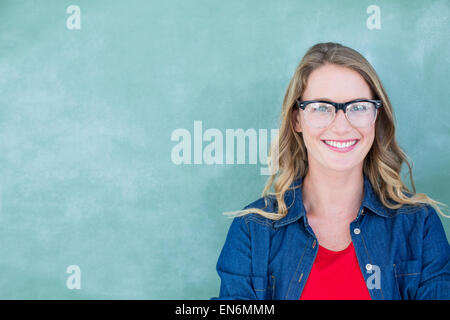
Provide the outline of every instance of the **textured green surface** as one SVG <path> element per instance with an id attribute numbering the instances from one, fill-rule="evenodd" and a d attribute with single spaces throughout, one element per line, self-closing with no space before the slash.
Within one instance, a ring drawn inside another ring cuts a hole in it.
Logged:
<path id="1" fill-rule="evenodd" d="M 384 84 L 395 110 L 398 141 L 413 161 L 417 191 L 426 193 L 437 200 L 450 204 L 450 114 L 448 89 L 450 1 L 204 1 L 98 1 L 12 1 L 1 0 L 0 9 L 0 298 L 45 299 L 205 299 L 218 294 L 219 279 L 214 268 L 230 222 L 221 212 L 239 209 L 259 197 L 266 177 L 259 174 L 260 164 L 175 165 L 170 158 L 175 143 L 170 137 L 174 130 L 184 128 L 194 135 L 194 120 L 202 121 L 203 129 L 216 128 L 225 135 L 226 129 L 269 129 L 278 127 L 278 117 L 285 90 L 297 64 L 308 48 L 317 42 L 336 41 L 360 51 L 373 64 Z M 81 7 L 81 30 L 68 30 L 66 8 L 73 3 Z M 368 30 L 366 8 L 373 3 L 381 8 L 381 30 Z M 68 290 L 66 269 L 71 264 L 81 268 L 81 290 Z M 449 235 L 450 221 L 442 219 Z"/>

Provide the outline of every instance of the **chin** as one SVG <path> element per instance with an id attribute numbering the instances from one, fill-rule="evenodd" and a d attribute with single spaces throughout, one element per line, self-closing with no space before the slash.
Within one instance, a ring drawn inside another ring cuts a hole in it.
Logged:
<path id="1" fill-rule="evenodd" d="M 362 167 L 363 163 L 362 162 L 360 163 L 349 163 L 348 161 L 344 163 L 335 163 L 337 162 L 329 163 L 328 162 L 327 167 L 331 170 L 339 172 L 342 172 L 354 170 L 357 167 Z"/>

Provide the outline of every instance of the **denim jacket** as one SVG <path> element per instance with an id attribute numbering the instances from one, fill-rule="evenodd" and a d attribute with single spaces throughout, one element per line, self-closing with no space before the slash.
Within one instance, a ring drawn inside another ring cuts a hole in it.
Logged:
<path id="1" fill-rule="evenodd" d="M 379 200 L 368 178 L 364 174 L 364 199 L 355 220 L 350 223 L 350 233 L 360 268 L 372 300 L 423 299 L 450 299 L 450 249 L 442 223 L 434 208 L 429 205 L 423 204 L 416 206 L 405 205 L 396 210 L 385 207 Z M 275 221 L 254 213 L 233 218 L 216 266 L 221 281 L 219 297 L 212 297 L 211 300 L 229 299 L 272 300 L 299 300 L 318 251 L 317 238 L 308 223 L 303 203 L 301 187 L 285 192 L 285 199 L 288 210 L 287 216 Z M 267 208 L 263 196 L 244 208 L 259 208 L 269 212 L 276 212 L 277 206 L 275 198 L 266 196 Z M 293 181 L 291 187 L 301 185 L 302 179 Z"/>

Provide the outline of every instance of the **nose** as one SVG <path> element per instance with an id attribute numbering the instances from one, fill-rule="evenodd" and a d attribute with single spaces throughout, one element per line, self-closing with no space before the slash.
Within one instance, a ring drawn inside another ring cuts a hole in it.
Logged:
<path id="1" fill-rule="evenodd" d="M 351 124 L 348 120 L 343 110 L 338 110 L 332 123 L 331 126 L 334 131 L 347 131 L 352 129 L 353 128 Z"/>

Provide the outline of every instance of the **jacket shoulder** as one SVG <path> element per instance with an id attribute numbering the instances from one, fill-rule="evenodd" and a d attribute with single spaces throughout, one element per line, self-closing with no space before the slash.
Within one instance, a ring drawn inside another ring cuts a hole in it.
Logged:
<path id="1" fill-rule="evenodd" d="M 419 218 L 425 218 L 430 215 L 436 214 L 436 210 L 430 205 L 429 204 L 419 203 L 421 204 L 411 205 L 404 205 L 398 209 L 394 210 L 392 210 L 393 212 L 392 216 L 401 216 Z"/>
<path id="2" fill-rule="evenodd" d="M 396 214 L 392 216 L 393 219 L 402 223 L 408 226 L 416 232 L 426 233 L 430 228 L 432 229 L 436 228 L 439 229 L 443 229 L 443 224 L 440 217 L 438 213 L 434 207 L 428 204 L 418 204 L 420 205 L 409 206 L 400 208 L 396 210 Z"/>
<path id="3" fill-rule="evenodd" d="M 266 197 L 261 197 L 247 205 L 242 210 L 255 208 L 262 210 L 268 213 L 277 213 L 276 206 L 276 201 L 275 197 L 269 196 L 264 196 Z M 270 219 L 263 216 L 255 212 L 256 213 L 248 213 L 242 217 L 246 223 L 252 221 L 262 225 L 267 225 L 265 226 L 273 227 L 273 223 L 275 220 Z"/>

